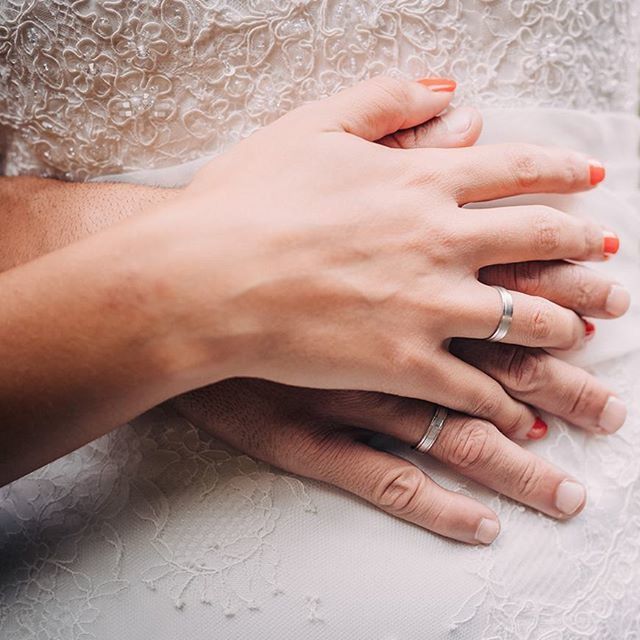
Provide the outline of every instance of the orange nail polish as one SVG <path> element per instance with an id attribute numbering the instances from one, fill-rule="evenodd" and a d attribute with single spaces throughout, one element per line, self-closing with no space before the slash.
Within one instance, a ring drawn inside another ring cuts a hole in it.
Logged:
<path id="1" fill-rule="evenodd" d="M 537 417 L 531 430 L 528 432 L 527 437 L 529 439 L 536 440 L 544 438 L 546 436 L 548 429 L 547 425 L 541 418 Z"/>
<path id="2" fill-rule="evenodd" d="M 589 321 L 584 319 L 581 320 L 583 321 L 585 328 L 585 338 L 586 340 L 590 340 L 594 336 L 596 329 L 595 325 Z"/>
<path id="3" fill-rule="evenodd" d="M 620 243 L 618 236 L 614 233 L 610 231 L 603 231 L 603 252 L 605 256 L 609 256 L 617 253 L 619 249 Z"/>
<path id="4" fill-rule="evenodd" d="M 595 160 L 590 160 L 589 164 L 590 178 L 590 185 L 594 186 L 604 180 L 606 172 L 604 166 L 599 162 Z"/>
<path id="5" fill-rule="evenodd" d="M 438 92 L 451 92 L 455 91 L 457 84 L 454 80 L 445 78 L 424 78 L 417 81 L 424 86 L 428 87 L 431 91 Z"/>

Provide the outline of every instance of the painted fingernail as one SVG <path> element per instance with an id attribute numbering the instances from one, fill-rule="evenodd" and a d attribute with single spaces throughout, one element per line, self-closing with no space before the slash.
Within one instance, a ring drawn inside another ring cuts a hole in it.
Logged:
<path id="1" fill-rule="evenodd" d="M 465 108 L 461 108 L 452 110 L 444 114 L 440 119 L 446 126 L 448 131 L 451 133 L 462 134 L 469 130 L 472 124 L 472 110 Z"/>
<path id="2" fill-rule="evenodd" d="M 623 401 L 614 396 L 610 396 L 607 401 L 604 408 L 599 417 L 598 424 L 600 428 L 608 433 L 613 433 L 619 429 L 625 422 L 627 414 L 627 410 Z"/>
<path id="3" fill-rule="evenodd" d="M 499 523 L 495 520 L 487 518 L 482 518 L 476 531 L 475 537 L 477 541 L 483 544 L 490 544 L 495 540 L 499 533 L 500 529 Z"/>
<path id="4" fill-rule="evenodd" d="M 585 341 L 589 341 L 594 337 L 596 329 L 595 325 L 586 319 L 582 319 L 585 329 Z"/>
<path id="5" fill-rule="evenodd" d="M 624 314 L 628 309 L 630 305 L 630 295 L 629 291 L 620 285 L 614 284 L 611 287 L 605 303 L 605 309 L 607 313 L 613 316 L 618 317 Z"/>
<path id="6" fill-rule="evenodd" d="M 561 512 L 566 515 L 572 515 L 583 505 L 586 497 L 586 492 L 584 487 L 577 482 L 569 480 L 565 480 L 557 487 L 555 498 L 555 507 Z"/>
<path id="7" fill-rule="evenodd" d="M 603 233 L 603 252 L 605 256 L 609 256 L 617 253 L 619 249 L 620 243 L 618 236 L 614 233 L 610 231 L 605 230 Z"/>
<path id="8" fill-rule="evenodd" d="M 604 180 L 606 173 L 604 166 L 598 161 L 594 159 L 589 160 L 590 184 L 594 186 Z"/>
<path id="9" fill-rule="evenodd" d="M 548 426 L 540 417 L 536 417 L 536 419 L 533 426 L 527 434 L 527 438 L 533 440 L 538 440 L 544 438 L 546 435 L 548 430 Z"/>
<path id="10" fill-rule="evenodd" d="M 417 81 L 424 86 L 428 87 L 431 91 L 438 92 L 451 92 L 455 91 L 457 84 L 454 80 L 445 78 L 424 78 Z"/>

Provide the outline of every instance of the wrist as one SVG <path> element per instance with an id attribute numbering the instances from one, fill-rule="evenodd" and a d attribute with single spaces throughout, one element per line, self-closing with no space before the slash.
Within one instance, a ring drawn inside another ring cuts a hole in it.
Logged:
<path id="1" fill-rule="evenodd" d="M 234 242 L 225 242 L 222 229 L 219 237 L 201 234 L 192 226 L 198 222 L 187 213 L 194 203 L 180 199 L 138 220 L 127 223 L 126 242 L 130 247 L 124 253 L 134 257 L 131 261 L 131 275 L 128 280 L 133 288 L 132 298 L 143 301 L 149 335 L 153 336 L 151 356 L 165 383 L 175 395 L 228 378 L 252 375 L 255 354 L 262 335 L 257 316 L 244 296 L 255 276 L 253 264 L 240 267 L 238 257 L 232 249 Z M 206 242 L 194 247 L 194 238 L 206 237 Z"/>

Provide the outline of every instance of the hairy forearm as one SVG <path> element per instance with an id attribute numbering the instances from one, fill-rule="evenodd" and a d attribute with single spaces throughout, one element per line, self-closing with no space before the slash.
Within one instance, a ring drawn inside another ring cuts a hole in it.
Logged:
<path id="1" fill-rule="evenodd" d="M 75 184 L 36 178 L 0 178 L 0 272 L 0 349 L 3 355 L 0 361 L 0 484 L 4 484 L 98 437 L 167 397 L 165 364 L 156 346 L 160 342 L 136 297 L 136 265 L 117 243 L 95 241 L 87 247 L 81 244 L 57 253 L 61 249 L 173 198 L 175 191 L 117 184 Z"/>
<path id="2" fill-rule="evenodd" d="M 179 190 L 154 188 L 139 185 L 96 183 L 73 183 L 34 177 L 0 177 L 0 239 L 2 250 L 0 254 L 0 271 L 4 271 L 82 239 L 125 219 L 139 214 L 174 197 Z"/>

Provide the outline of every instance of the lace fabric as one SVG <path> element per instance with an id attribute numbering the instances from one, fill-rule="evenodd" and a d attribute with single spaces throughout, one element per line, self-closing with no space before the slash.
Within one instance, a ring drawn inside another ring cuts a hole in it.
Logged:
<path id="1" fill-rule="evenodd" d="M 383 72 L 418 77 L 430 75 L 452 76 L 459 81 L 458 100 L 482 107 L 539 106 L 629 112 L 637 103 L 638 3 L 627 0 L 301 0 L 6 0 L 0 3 L 0 129 L 3 139 L 3 173 L 12 174 L 28 172 L 75 180 L 94 176 L 170 165 L 219 152 L 304 101 L 326 96 L 363 78 Z"/>
<path id="2" fill-rule="evenodd" d="M 362 639 L 369 638 L 548 640 L 639 638 L 640 630 L 640 468 L 637 463 L 640 432 L 631 428 L 612 438 L 588 437 L 555 420 L 549 440 L 532 445 L 533 450 L 587 481 L 591 503 L 578 520 L 559 524 L 449 473 L 434 461 L 421 459 L 405 447 L 388 443 L 389 450 L 412 459 L 446 487 L 479 497 L 499 513 L 505 534 L 491 548 L 473 549 L 439 539 L 385 515 L 354 498 L 316 483 L 288 476 L 230 450 L 177 418 L 159 410 L 0 490 L 0 629 L 4 640 L 35 638 L 53 640 L 124 637 L 308 638 Z M 630 424 L 640 421 L 640 353 L 599 367 L 597 372 L 631 402 Z M 282 629 L 278 616 L 286 616 L 287 625 Z"/>

